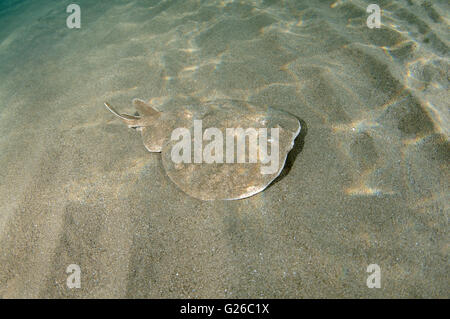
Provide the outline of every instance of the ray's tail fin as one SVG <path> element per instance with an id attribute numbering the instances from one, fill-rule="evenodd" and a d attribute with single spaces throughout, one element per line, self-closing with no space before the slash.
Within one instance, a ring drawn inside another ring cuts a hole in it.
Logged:
<path id="1" fill-rule="evenodd" d="M 121 114 L 116 111 L 108 102 L 105 102 L 104 104 L 107 109 L 112 113 L 123 120 L 130 128 L 136 128 L 141 126 L 140 123 L 141 117 L 137 116 L 130 115 L 126 114 Z"/>

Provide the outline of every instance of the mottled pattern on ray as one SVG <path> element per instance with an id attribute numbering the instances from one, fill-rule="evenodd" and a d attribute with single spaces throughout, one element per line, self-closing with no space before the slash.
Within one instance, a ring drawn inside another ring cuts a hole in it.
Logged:
<path id="1" fill-rule="evenodd" d="M 159 106 L 157 110 L 147 103 L 137 99 L 132 101 L 140 116 L 134 118 L 127 115 L 117 113 L 110 105 L 106 104 L 109 110 L 126 122 L 129 127 L 134 127 L 141 131 L 145 147 L 151 152 L 162 152 L 162 162 L 168 176 L 177 186 L 190 196 L 203 200 L 210 200 L 221 199 L 228 200 L 245 198 L 258 193 L 265 189 L 281 172 L 289 152 L 293 147 L 295 139 L 300 131 L 300 124 L 297 118 L 290 114 L 267 106 L 259 106 L 243 101 L 221 99 L 202 103 L 191 99 L 170 100 Z M 246 145 L 245 163 L 237 163 L 236 152 L 234 156 L 234 163 L 174 163 L 171 156 L 172 147 L 178 142 L 170 139 L 172 131 L 177 128 L 186 128 L 191 132 L 192 144 L 194 139 L 194 120 L 202 120 L 203 130 L 212 127 L 217 128 L 225 135 L 226 128 L 267 128 L 270 138 L 270 128 L 279 128 L 279 134 L 278 140 L 272 139 L 272 143 L 278 143 L 279 148 L 278 153 L 279 162 L 278 169 L 269 174 L 262 174 L 259 154 L 257 163 L 248 163 L 248 139 Z"/>

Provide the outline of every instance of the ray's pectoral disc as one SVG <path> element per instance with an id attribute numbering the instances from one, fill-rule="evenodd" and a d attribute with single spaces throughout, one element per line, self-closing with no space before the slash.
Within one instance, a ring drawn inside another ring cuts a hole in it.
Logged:
<path id="1" fill-rule="evenodd" d="M 141 131 L 145 147 L 152 152 L 162 152 L 163 165 L 170 179 L 186 193 L 196 198 L 204 200 L 224 199 L 228 200 L 246 198 L 264 190 L 281 172 L 289 152 L 292 148 L 296 137 L 300 131 L 300 124 L 297 118 L 285 112 L 268 107 L 260 107 L 243 101 L 227 100 L 216 100 L 204 103 L 182 103 L 175 101 L 170 101 L 157 109 L 140 100 L 133 100 L 139 116 L 131 116 L 117 113 L 110 105 L 105 103 L 109 110 L 122 119 L 129 127 L 133 127 Z"/>

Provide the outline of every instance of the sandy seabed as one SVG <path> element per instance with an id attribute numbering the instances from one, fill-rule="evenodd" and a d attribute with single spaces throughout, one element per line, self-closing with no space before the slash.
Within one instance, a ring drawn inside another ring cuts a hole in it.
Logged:
<path id="1" fill-rule="evenodd" d="M 81 8 L 82 29 L 66 28 L 66 3 L 59 1 L 9 1 L 0 3 L 0 298 L 47 298 L 301 298 L 312 297 L 417 298 L 449 298 L 448 230 L 449 176 L 449 5 L 447 0 L 377 0 L 382 10 L 381 29 L 368 29 L 366 7 L 374 1 L 353 0 L 265 1 L 118 1 L 77 1 Z M 302 130 L 281 177 L 263 192 L 242 201 L 201 201 L 185 195 L 166 177 L 159 154 L 146 152 L 138 132 L 128 129 L 102 106 L 105 100 L 132 115 L 131 99 L 136 97 L 153 102 L 186 95 L 202 101 L 218 98 L 233 98 L 276 107 L 294 114 L 301 120 Z M 66 268 L 72 263 L 81 266 L 82 288 L 68 290 Z M 375 263 L 381 267 L 381 289 L 368 289 L 366 266 Z"/>

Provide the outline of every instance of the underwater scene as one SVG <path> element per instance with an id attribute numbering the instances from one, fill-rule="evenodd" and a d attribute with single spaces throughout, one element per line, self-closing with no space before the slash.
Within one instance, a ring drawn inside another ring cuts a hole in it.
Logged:
<path id="1" fill-rule="evenodd" d="M 63 1 L 1 0 L 0 13 L 0 298 L 449 298 L 450 108 L 449 2 L 445 0 L 81 0 Z"/>

